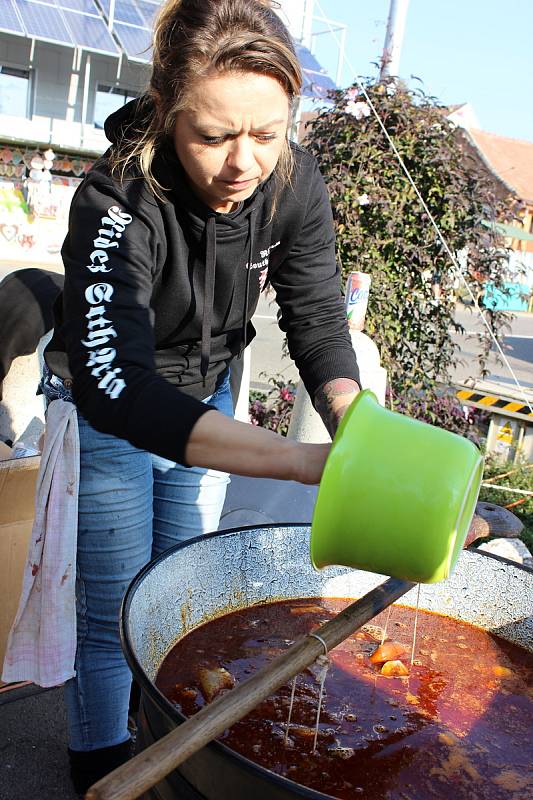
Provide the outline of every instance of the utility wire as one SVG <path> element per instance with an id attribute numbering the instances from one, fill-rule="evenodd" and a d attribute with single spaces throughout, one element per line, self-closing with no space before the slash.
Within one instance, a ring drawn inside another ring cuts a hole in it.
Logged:
<path id="1" fill-rule="evenodd" d="M 516 376 L 514 371 L 490 325 L 487 321 L 471 288 L 461 270 L 457 261 L 412 177 L 395 144 L 380 117 L 356 71 L 346 55 L 344 54 L 344 63 L 354 76 L 358 87 L 375 117 L 379 125 L 417 197 L 450 260 L 456 276 L 466 289 L 489 334 L 512 377 L 524 402 L 533 414 L 533 405 L 526 395 L 525 390 Z M 339 47 L 340 43 L 328 19 L 326 20 L 331 34 Z M 325 18 L 326 16 L 320 4 L 319 0 L 315 0 L 320 13 Z"/>

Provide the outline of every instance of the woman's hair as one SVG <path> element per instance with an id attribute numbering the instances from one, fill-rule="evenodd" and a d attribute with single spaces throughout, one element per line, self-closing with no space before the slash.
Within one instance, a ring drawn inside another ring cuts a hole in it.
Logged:
<path id="1" fill-rule="evenodd" d="M 152 164 L 155 154 L 164 141 L 173 135 L 177 113 L 187 107 L 188 90 L 195 80 L 215 71 L 244 73 L 251 72 L 269 76 L 277 80 L 287 94 L 291 111 L 293 99 L 299 95 L 302 81 L 300 66 L 288 31 L 274 11 L 275 3 L 270 0 L 168 0 L 162 6 L 155 21 L 153 36 L 153 67 L 149 86 L 139 107 L 139 112 L 134 124 L 128 126 L 112 150 L 111 165 L 113 172 L 123 177 L 130 166 L 137 164 L 153 193 L 161 197 L 160 190 L 165 190 L 152 173 Z M 286 139 L 275 170 L 281 185 L 289 183 L 294 161 L 289 144 Z"/>

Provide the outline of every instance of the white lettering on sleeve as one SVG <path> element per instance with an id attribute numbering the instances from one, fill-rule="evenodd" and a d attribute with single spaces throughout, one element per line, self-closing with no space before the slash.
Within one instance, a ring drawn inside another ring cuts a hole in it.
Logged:
<path id="1" fill-rule="evenodd" d="M 106 314 L 113 318 L 111 305 L 114 289 L 111 284 L 102 282 L 89 285 L 85 291 L 85 297 L 90 307 L 86 316 L 88 320 L 88 336 L 80 342 L 89 350 L 86 366 L 91 368 L 91 374 L 99 380 L 97 386 L 112 399 L 119 397 L 126 384 L 123 378 L 118 376 L 122 373 L 122 369 L 118 367 L 113 368 L 113 363 L 118 351 L 113 347 L 105 347 L 110 341 L 118 336 L 111 319 L 106 318 Z M 126 228 L 134 218 L 117 206 L 111 206 L 101 221 L 101 226 L 93 243 L 95 248 L 90 254 L 87 268 L 91 273 L 101 272 L 106 273 L 112 271 L 112 267 L 108 264 L 110 256 L 108 251 L 112 248 L 119 248 L 119 241 Z M 108 303 L 107 308 L 103 303 Z"/>

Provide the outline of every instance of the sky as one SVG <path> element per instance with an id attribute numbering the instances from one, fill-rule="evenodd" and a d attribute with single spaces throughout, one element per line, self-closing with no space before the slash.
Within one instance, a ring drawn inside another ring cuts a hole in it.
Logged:
<path id="1" fill-rule="evenodd" d="M 412 74 L 423 80 L 423 89 L 445 104 L 471 103 L 482 130 L 533 142 L 533 0 L 410 0 L 399 69 L 400 76 L 409 83 Z M 315 0 L 315 15 L 321 15 L 348 25 L 346 54 L 354 70 L 361 76 L 374 76 L 377 70 L 371 63 L 378 61 L 383 48 L 390 0 Z M 338 51 L 332 34 L 317 37 L 316 57 L 331 76 L 335 77 Z M 349 85 L 354 77 L 352 71 L 345 64 L 342 85 Z"/>

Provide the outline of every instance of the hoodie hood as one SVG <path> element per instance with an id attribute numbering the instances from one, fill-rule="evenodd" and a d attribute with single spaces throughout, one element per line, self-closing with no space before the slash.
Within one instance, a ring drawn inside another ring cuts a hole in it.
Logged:
<path id="1" fill-rule="evenodd" d="M 129 102 L 122 106 L 114 112 L 105 120 L 104 127 L 104 131 L 107 138 L 113 145 L 117 144 L 122 138 L 132 124 L 138 129 L 143 128 L 143 121 L 147 121 L 155 112 L 153 102 L 149 96 L 145 94 Z"/>

